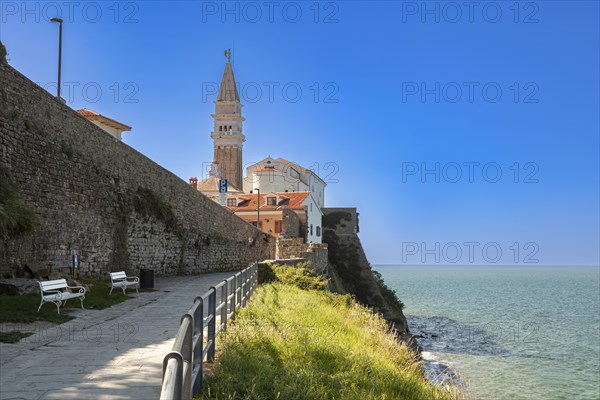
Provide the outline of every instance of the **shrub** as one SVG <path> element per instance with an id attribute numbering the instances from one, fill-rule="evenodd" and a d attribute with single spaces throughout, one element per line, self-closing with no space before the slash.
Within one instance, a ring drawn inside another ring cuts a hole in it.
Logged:
<path id="1" fill-rule="evenodd" d="M 0 171 L 0 239 L 7 239 L 21 235 L 31 231 L 38 225 L 39 219 L 32 209 L 28 205 L 17 185 L 10 180 L 10 178 Z"/>
<path id="2" fill-rule="evenodd" d="M 389 305 L 402 311 L 405 305 L 399 299 L 396 292 L 388 287 L 385 283 L 383 278 L 379 272 L 375 270 L 372 270 L 374 277 L 384 299 Z"/>
<path id="3" fill-rule="evenodd" d="M 136 212 L 143 216 L 150 216 L 164 223 L 168 231 L 172 232 L 179 237 L 183 235 L 176 216 L 170 204 L 165 202 L 154 192 L 149 189 L 140 187 L 132 195 L 133 205 Z"/>
<path id="4" fill-rule="evenodd" d="M 274 264 L 268 264 L 265 270 L 264 282 L 280 282 L 280 283 L 292 285 L 304 290 L 326 290 L 329 282 L 322 276 L 309 267 L 304 263 L 299 263 L 295 266 L 280 265 L 276 263 Z"/>
<path id="5" fill-rule="evenodd" d="M 7 52 L 6 48 L 2 42 L 0 40 L 0 62 L 4 61 L 7 54 Z"/>

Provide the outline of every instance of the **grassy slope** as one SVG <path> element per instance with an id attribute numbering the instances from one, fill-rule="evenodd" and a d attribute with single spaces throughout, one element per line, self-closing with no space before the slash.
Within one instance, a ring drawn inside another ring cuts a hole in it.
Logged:
<path id="1" fill-rule="evenodd" d="M 339 225 L 353 224 L 351 213 L 339 211 L 326 214 L 323 218 L 323 241 L 328 244 L 328 254 L 330 266 L 328 272 L 332 279 L 332 290 L 344 293 L 352 293 L 361 304 L 370 306 L 376 311 L 382 313 L 387 320 L 394 323 L 396 329 L 405 336 L 409 333 L 406 319 L 402 312 L 403 304 L 398 298 L 395 292 L 388 287 L 378 273 L 371 269 L 359 239 L 357 235 L 347 235 L 341 236 L 336 233 Z"/>
<path id="2" fill-rule="evenodd" d="M 217 360 L 214 376 L 208 378 L 204 398 L 221 399 L 361 399 L 449 399 L 450 395 L 443 393 L 426 381 L 412 354 L 404 347 L 398 346 L 396 339 L 389 333 L 385 320 L 345 296 L 322 291 L 302 290 L 294 286 L 277 283 L 260 286 L 247 307 L 240 312 L 237 320 L 222 337 L 219 348 L 223 349 Z"/>

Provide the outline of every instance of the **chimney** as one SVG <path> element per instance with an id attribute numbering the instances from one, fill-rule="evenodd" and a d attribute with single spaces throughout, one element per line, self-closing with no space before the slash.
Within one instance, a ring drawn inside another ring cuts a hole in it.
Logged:
<path id="1" fill-rule="evenodd" d="M 197 177 L 192 177 L 190 178 L 189 179 L 189 185 L 194 188 L 197 189 L 198 179 Z"/>

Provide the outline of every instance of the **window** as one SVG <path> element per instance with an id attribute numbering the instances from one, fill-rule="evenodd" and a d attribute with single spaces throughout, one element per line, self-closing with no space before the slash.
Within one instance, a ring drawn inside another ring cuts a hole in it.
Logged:
<path id="1" fill-rule="evenodd" d="M 237 205 L 237 199 L 235 198 L 228 198 L 227 201 L 227 206 L 230 207 L 236 207 Z"/>
<path id="2" fill-rule="evenodd" d="M 310 210 L 312 213 L 312 208 L 313 204 L 311 202 L 310 204 Z"/>
<path id="3" fill-rule="evenodd" d="M 313 226 L 311 223 L 310 228 L 310 235 L 313 235 Z"/>
<path id="4" fill-rule="evenodd" d="M 275 221 L 275 224 L 274 233 L 278 233 L 277 234 L 281 232 L 281 221 Z"/>
<path id="5" fill-rule="evenodd" d="M 276 197 L 267 197 L 267 205 L 270 206 L 276 206 L 277 204 Z"/>
<path id="6" fill-rule="evenodd" d="M 317 226 L 316 229 L 316 236 L 320 237 L 321 235 L 321 227 Z"/>
<path id="7" fill-rule="evenodd" d="M 220 126 L 219 127 L 219 131 L 222 132 L 222 128 L 224 127 Z"/>

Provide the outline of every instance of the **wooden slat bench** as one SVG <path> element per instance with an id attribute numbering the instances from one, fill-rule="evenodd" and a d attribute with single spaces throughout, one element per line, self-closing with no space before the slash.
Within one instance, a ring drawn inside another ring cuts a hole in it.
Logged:
<path id="1" fill-rule="evenodd" d="M 135 277 L 128 277 L 124 271 L 118 272 L 110 272 L 111 284 L 111 288 L 109 296 L 114 288 L 120 288 L 123 290 L 123 294 L 125 294 L 128 287 L 135 287 L 137 293 L 138 292 L 139 282 L 139 278 Z"/>
<path id="2" fill-rule="evenodd" d="M 60 307 L 65 305 L 67 300 L 74 298 L 79 298 L 81 303 L 81 307 L 83 310 L 83 301 L 85 297 L 86 289 L 80 286 L 68 286 L 66 279 L 57 279 L 59 280 L 39 281 L 41 300 L 38 313 L 45 302 L 53 302 L 57 307 L 57 313 L 60 314 Z"/>

